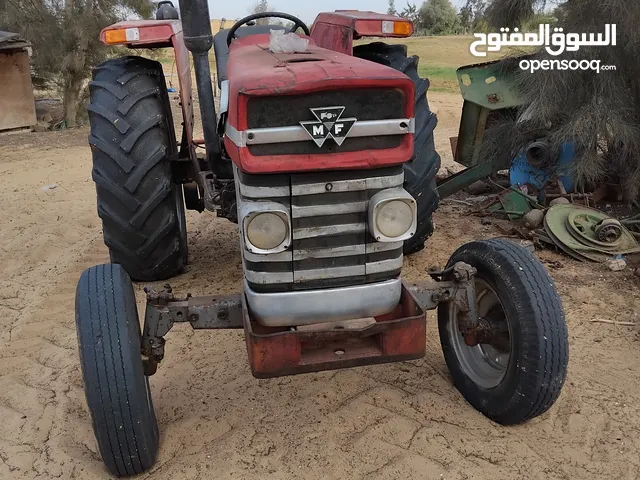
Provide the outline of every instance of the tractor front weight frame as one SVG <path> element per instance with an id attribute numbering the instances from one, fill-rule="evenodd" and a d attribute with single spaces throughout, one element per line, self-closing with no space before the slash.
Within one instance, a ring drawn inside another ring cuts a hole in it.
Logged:
<path id="1" fill-rule="evenodd" d="M 182 298 L 176 297 L 169 283 L 160 291 L 145 287 L 147 299 L 141 346 L 145 376 L 155 375 L 159 363 L 165 356 L 165 336 L 176 323 L 190 323 L 193 329 L 244 329 L 251 368 L 255 377 L 264 378 L 420 358 L 426 354 L 426 311 L 436 309 L 442 302 L 452 302 L 465 320 L 460 325 L 462 335 L 473 338 L 482 324 L 476 310 L 474 279 L 476 269 L 465 263 L 459 262 L 444 271 L 431 270 L 429 279 L 412 284 L 404 283 L 400 304 L 394 311 L 381 317 L 322 323 L 303 327 L 266 327 L 254 321 L 242 294 L 194 297 L 189 294 Z"/>

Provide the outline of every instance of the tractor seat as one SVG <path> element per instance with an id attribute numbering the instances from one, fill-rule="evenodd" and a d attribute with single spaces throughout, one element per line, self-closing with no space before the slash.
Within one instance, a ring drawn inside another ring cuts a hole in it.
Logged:
<path id="1" fill-rule="evenodd" d="M 213 43 L 218 80 L 218 87 L 226 78 L 227 64 L 229 52 L 229 48 L 227 44 L 227 38 L 229 29 L 220 30 L 213 38 Z M 236 33 L 236 38 L 245 37 L 251 35 L 270 33 L 271 30 L 286 30 L 286 28 L 280 25 L 253 25 L 239 28 Z"/>

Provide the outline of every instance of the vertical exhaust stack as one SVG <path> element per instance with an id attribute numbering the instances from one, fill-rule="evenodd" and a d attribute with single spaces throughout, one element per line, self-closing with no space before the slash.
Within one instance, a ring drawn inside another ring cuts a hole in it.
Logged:
<path id="1" fill-rule="evenodd" d="M 217 118 L 215 109 L 208 53 L 212 46 L 213 41 L 207 0 L 179 0 L 185 44 L 187 48 L 191 52 L 193 57 L 199 103 L 208 162 L 211 169 L 215 172 L 221 156 L 220 146 L 217 131 Z"/>

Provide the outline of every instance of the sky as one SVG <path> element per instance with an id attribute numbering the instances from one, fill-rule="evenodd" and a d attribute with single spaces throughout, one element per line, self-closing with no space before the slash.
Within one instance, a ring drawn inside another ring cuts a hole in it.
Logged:
<path id="1" fill-rule="evenodd" d="M 300 0 L 270 0 L 270 4 L 275 10 L 295 15 L 308 23 L 312 23 L 318 13 L 322 11 L 326 12 L 341 9 L 369 10 L 385 14 L 388 8 L 388 0 L 322 0 L 318 1 Z M 210 16 L 218 19 L 223 18 L 232 19 L 244 17 L 249 14 L 252 6 L 255 2 L 251 0 L 209 0 Z M 396 0 L 396 10 L 402 10 L 406 4 L 406 0 Z M 465 0 L 451 0 L 457 7 L 461 6 Z M 417 5 L 423 3 L 419 0 L 411 1 Z"/>

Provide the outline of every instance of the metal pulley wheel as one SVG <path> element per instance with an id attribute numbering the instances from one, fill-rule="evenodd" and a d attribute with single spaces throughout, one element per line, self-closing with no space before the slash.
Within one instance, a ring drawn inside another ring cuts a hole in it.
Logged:
<path id="1" fill-rule="evenodd" d="M 621 223 L 616 219 L 610 218 L 604 220 L 597 225 L 595 229 L 595 234 L 599 241 L 609 244 L 615 244 L 619 243 L 621 238 L 623 234 L 623 228 Z"/>
<path id="2" fill-rule="evenodd" d="M 634 236 L 615 219 L 600 211 L 582 206 L 569 204 L 553 206 L 547 213 L 544 220 L 545 231 L 558 247 L 571 256 L 582 261 L 587 260 L 602 262 L 615 257 L 640 251 L 638 243 Z"/>
<path id="3" fill-rule="evenodd" d="M 607 250 L 615 248 L 619 246 L 622 234 L 622 230 L 621 226 L 617 220 L 611 218 L 603 212 L 581 208 L 570 212 L 567 219 L 567 227 L 570 233 L 578 240 L 584 244 Z M 605 229 L 599 232 L 598 228 L 604 223 L 609 223 L 610 220 L 618 224 L 617 234 L 605 225 Z M 601 234 L 606 232 L 610 235 L 608 240 L 601 240 Z"/>

